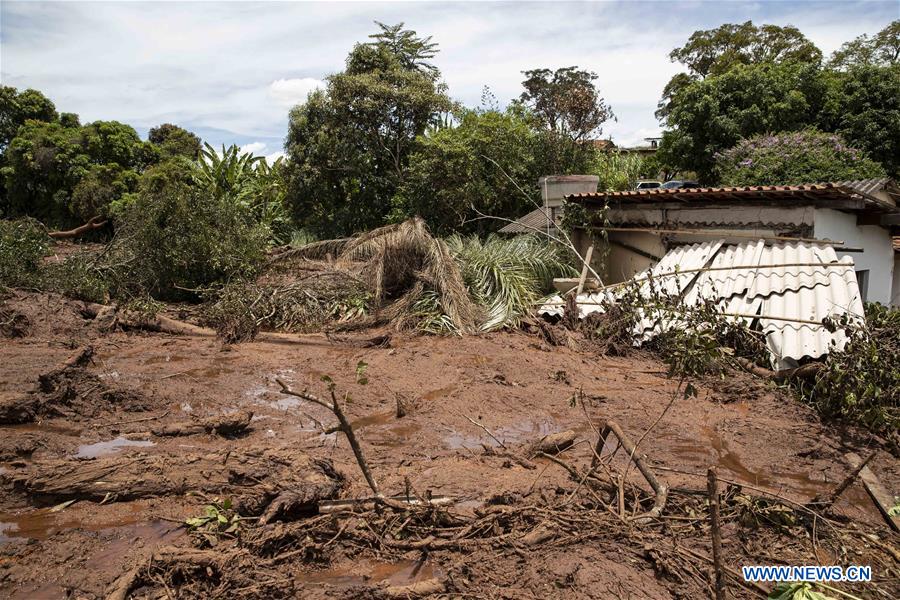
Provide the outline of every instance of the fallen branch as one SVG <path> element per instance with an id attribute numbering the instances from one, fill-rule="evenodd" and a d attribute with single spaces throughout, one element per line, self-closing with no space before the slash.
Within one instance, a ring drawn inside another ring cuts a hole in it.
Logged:
<path id="1" fill-rule="evenodd" d="M 813 362 L 794 368 L 777 371 L 773 371 L 757 365 L 748 359 L 741 357 L 735 357 L 736 363 L 742 368 L 752 374 L 761 377 L 771 379 L 778 383 L 783 383 L 794 380 L 804 380 L 813 381 L 824 368 L 824 364 L 820 362 Z"/>
<path id="2" fill-rule="evenodd" d="M 647 513 L 631 518 L 637 522 L 643 522 L 660 516 L 667 500 L 668 486 L 660 483 L 642 458 L 636 452 L 636 446 L 615 421 L 607 420 L 600 431 L 591 467 L 591 473 L 595 469 L 606 440 L 610 433 L 615 435 L 629 456 L 629 460 L 634 463 L 656 495 L 653 506 Z"/>
<path id="3" fill-rule="evenodd" d="M 857 478 L 862 470 L 876 456 L 877 451 L 871 453 L 866 459 L 858 464 L 831 492 L 826 495 L 818 495 L 813 498 L 808 505 L 813 508 L 821 510 L 826 510 L 832 506 L 837 499 Z"/>
<path id="4" fill-rule="evenodd" d="M 87 232 L 104 227 L 109 222 L 101 216 L 98 215 L 90 219 L 89 221 L 82 225 L 70 230 L 54 231 L 48 232 L 49 237 L 56 239 L 70 239 L 78 237 Z"/>

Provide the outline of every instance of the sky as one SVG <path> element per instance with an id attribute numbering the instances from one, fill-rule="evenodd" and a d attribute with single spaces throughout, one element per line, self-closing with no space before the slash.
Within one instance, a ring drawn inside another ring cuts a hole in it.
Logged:
<path id="1" fill-rule="evenodd" d="M 864 33 L 875 33 L 900 16 L 900 0 L 860 2 L 719 1 L 715 2 L 354 2 L 33 2 L 2 0 L 0 7 L 0 79 L 4 85 L 42 90 L 61 111 L 78 113 L 83 123 L 101 119 L 122 121 L 133 126 L 144 136 L 149 128 L 169 121 L 191 130 L 214 145 L 234 143 L 257 154 L 274 158 L 281 152 L 289 109 L 340 69 L 352 45 L 378 30 L 374 20 L 391 24 L 401 22 L 440 45 L 435 60 L 454 100 L 479 107 L 483 88 L 487 85 L 502 105 L 520 95 L 524 69 L 575 66 L 598 73 L 597 85 L 618 119 L 605 125 L 601 136 L 630 147 L 662 131 L 653 113 L 664 85 L 681 68 L 668 60 L 668 52 L 684 43 L 693 31 L 743 21 L 798 26 L 827 56 L 844 42 Z"/>

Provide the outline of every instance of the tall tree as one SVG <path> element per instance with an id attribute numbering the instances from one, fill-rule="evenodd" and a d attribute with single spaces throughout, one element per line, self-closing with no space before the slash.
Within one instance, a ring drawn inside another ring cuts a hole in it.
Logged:
<path id="1" fill-rule="evenodd" d="M 163 159 L 181 156 L 194 160 L 199 157 L 201 149 L 201 140 L 197 135 L 185 129 L 173 124 L 166 123 L 149 130 L 148 138 L 151 143 L 157 146 Z"/>
<path id="2" fill-rule="evenodd" d="M 544 68 L 525 71 L 524 90 L 519 101 L 529 108 L 543 132 L 545 141 L 547 173 L 562 174 L 585 171 L 593 156 L 594 148 L 586 141 L 592 136 L 600 136 L 602 124 L 614 117 L 612 111 L 601 96 L 595 84 L 597 77 L 595 73 L 581 70 L 574 66 L 553 70 Z"/>
<path id="3" fill-rule="evenodd" d="M 829 64 L 833 69 L 845 69 L 856 66 L 888 66 L 897 64 L 900 59 L 900 20 L 895 20 L 877 34 L 871 37 L 864 34 L 844 44 L 832 54 Z"/>
<path id="4" fill-rule="evenodd" d="M 290 199 L 296 218 L 317 234 L 335 236 L 371 228 L 385 223 L 391 208 L 391 200 L 405 179 L 410 156 L 418 147 L 418 138 L 438 117 L 452 108 L 438 69 L 427 61 L 436 53 L 435 44 L 400 25 L 390 26 L 379 24 L 380 32 L 370 37 L 373 41 L 355 45 L 347 58 L 345 71 L 328 77 L 327 89 L 314 92 L 290 113 L 288 135 L 285 147 L 287 155 L 286 175 L 289 179 Z"/>
<path id="5" fill-rule="evenodd" d="M 796 28 L 791 26 L 784 27 L 767 24 L 756 26 L 750 21 L 740 24 L 724 24 L 714 29 L 695 31 L 685 45 L 674 49 L 669 56 L 672 61 L 681 63 L 687 68 L 687 72 L 674 75 L 664 89 L 657 116 L 663 118 L 674 108 L 672 101 L 680 90 L 696 81 L 725 73 L 737 65 L 772 64 L 790 63 L 821 64 L 822 52 Z"/>
<path id="6" fill-rule="evenodd" d="M 0 152 L 4 151 L 19 129 L 27 120 L 34 120 L 46 122 L 56 121 L 58 117 L 56 109 L 52 101 L 37 90 L 29 89 L 19 92 L 16 88 L 8 86 L 0 86 Z"/>

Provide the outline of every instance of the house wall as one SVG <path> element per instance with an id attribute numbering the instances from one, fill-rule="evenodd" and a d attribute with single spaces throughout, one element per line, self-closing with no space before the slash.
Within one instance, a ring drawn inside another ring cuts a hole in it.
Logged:
<path id="1" fill-rule="evenodd" d="M 877 225 L 858 226 L 856 215 L 831 209 L 816 209 L 815 215 L 814 234 L 816 238 L 843 241 L 846 247 L 862 248 L 863 252 L 850 253 L 837 251 L 838 258 L 849 256 L 854 260 L 856 271 L 868 271 L 865 301 L 878 302 L 887 305 L 892 302 L 892 288 L 896 288 L 895 259 L 889 231 Z"/>
<path id="2" fill-rule="evenodd" d="M 900 253 L 894 252 L 894 267 L 891 304 L 896 307 L 900 307 Z"/>

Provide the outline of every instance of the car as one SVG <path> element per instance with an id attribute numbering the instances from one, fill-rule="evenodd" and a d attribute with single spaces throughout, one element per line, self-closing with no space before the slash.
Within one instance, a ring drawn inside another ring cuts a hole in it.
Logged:
<path id="1" fill-rule="evenodd" d="M 660 187 L 664 189 L 678 189 L 699 188 L 700 184 L 694 181 L 678 180 L 673 180 L 664 183 Z"/>
<path id="2" fill-rule="evenodd" d="M 660 181 L 652 180 L 640 180 L 637 181 L 634 189 L 637 190 L 649 189 L 653 189 L 661 187 L 662 183 Z"/>

